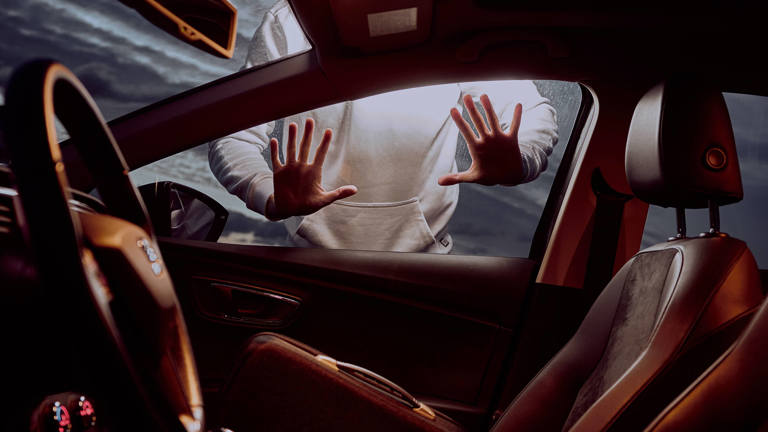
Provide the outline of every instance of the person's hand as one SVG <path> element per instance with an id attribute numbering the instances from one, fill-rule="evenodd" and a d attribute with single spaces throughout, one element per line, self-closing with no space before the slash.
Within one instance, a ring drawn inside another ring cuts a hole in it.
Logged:
<path id="1" fill-rule="evenodd" d="M 325 191 L 322 186 L 322 167 L 332 139 L 332 133 L 331 129 L 326 129 L 312 163 L 308 162 L 314 126 L 314 119 L 308 118 L 305 124 L 303 136 L 299 146 L 298 157 L 296 150 L 297 125 L 293 122 L 289 124 L 285 164 L 280 163 L 278 142 L 274 137 L 270 141 L 270 148 L 273 167 L 274 181 L 274 192 L 268 199 L 264 215 L 271 220 L 279 220 L 292 216 L 307 215 L 315 212 L 337 200 L 351 196 L 357 192 L 357 188 L 351 185 L 343 186 L 332 191 Z"/>
<path id="2" fill-rule="evenodd" d="M 466 141 L 472 160 L 470 168 L 466 171 L 458 173 L 444 175 L 438 179 L 438 183 L 443 186 L 453 185 L 458 183 L 467 182 L 489 185 L 501 184 L 506 185 L 512 185 L 519 184 L 523 178 L 523 165 L 517 137 L 522 115 L 522 107 L 519 103 L 515 107 L 513 117 L 508 132 L 502 131 L 500 124 L 487 95 L 483 94 L 480 99 L 481 103 L 485 110 L 489 125 L 487 126 L 470 95 L 464 96 L 464 103 L 469 115 L 479 134 L 478 137 L 456 108 L 451 109 L 450 114 Z"/>

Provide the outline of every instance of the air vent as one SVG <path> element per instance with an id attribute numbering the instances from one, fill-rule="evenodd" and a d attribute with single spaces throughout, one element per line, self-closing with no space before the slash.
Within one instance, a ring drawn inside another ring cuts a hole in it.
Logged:
<path id="1" fill-rule="evenodd" d="M 18 195 L 17 191 L 13 188 L 9 170 L 4 165 L 0 164 L 0 245 L 17 242 L 21 238 L 17 214 Z"/>
<path id="2" fill-rule="evenodd" d="M 16 192 L 14 190 L 0 186 L 0 240 L 4 240 L 9 239 L 14 240 L 18 239 L 18 229 L 15 211 L 14 208 L 14 200 Z"/>

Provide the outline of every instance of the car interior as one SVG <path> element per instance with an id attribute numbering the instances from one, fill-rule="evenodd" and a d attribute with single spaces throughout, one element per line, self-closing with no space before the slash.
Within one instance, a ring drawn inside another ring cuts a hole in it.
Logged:
<path id="1" fill-rule="evenodd" d="M 3 429 L 42 431 L 106 431 L 395 430 L 432 431 L 615 430 L 756 430 L 766 428 L 768 306 L 765 301 L 768 262 L 760 262 L 766 234 L 730 211 L 743 204 L 759 217 L 762 198 L 755 190 L 768 185 L 739 142 L 742 125 L 734 115 L 729 94 L 768 97 L 768 87 L 755 58 L 765 43 L 758 7 L 715 3 L 672 6 L 658 1 L 623 7 L 605 3 L 400 0 L 386 4 L 365 0 L 292 0 L 288 1 L 312 49 L 249 68 L 106 121 L 84 80 L 57 59 L 30 59 L 13 67 L 0 108 L 0 285 L 4 293 L 2 320 L 6 362 L 2 373 L 12 395 Z M 561 134 L 561 154 L 526 256 L 483 256 L 238 244 L 221 240 L 230 211 L 216 199 L 191 186 L 169 181 L 136 184 L 133 171 L 237 131 L 321 106 L 418 86 L 499 79 L 553 80 L 576 83 L 581 97 L 570 135 Z M 190 10 L 194 2 L 182 2 L 177 16 L 172 2 L 114 0 L 121 9 L 131 7 L 168 36 L 218 57 L 233 57 L 237 11 L 227 0 L 199 2 L 215 9 Z M 370 19 L 394 11 L 414 11 L 407 31 L 375 31 Z M 668 240 L 652 243 L 645 240 L 653 208 L 663 208 Z M 186 213 L 205 212 L 203 224 L 183 224 Z"/>

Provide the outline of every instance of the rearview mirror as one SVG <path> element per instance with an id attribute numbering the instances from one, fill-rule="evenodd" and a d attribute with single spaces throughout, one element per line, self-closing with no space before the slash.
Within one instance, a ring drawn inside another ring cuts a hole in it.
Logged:
<path id="1" fill-rule="evenodd" d="M 231 58 L 234 51 L 236 32 L 237 12 L 235 7 L 226 0 L 119 0 L 123 3 L 135 9 L 151 23 L 183 41 L 205 51 L 223 58 Z"/>
<path id="2" fill-rule="evenodd" d="M 144 184 L 139 189 L 148 211 L 154 229 L 158 236 L 195 240 L 217 241 L 223 230 L 228 217 L 228 211 L 216 201 L 203 193 L 189 187 L 169 181 Z"/>

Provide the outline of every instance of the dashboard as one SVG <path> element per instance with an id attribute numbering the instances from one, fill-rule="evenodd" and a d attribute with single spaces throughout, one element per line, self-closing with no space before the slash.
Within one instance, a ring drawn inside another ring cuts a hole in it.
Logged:
<path id="1" fill-rule="evenodd" d="M 44 292 L 40 288 L 27 238 L 26 228 L 19 196 L 14 184 L 12 173 L 8 165 L 0 163 L 0 288 L 2 292 L 2 327 L 14 329 L 7 341 L 8 353 L 18 354 L 7 359 L 4 374 L 8 373 L 14 394 L 15 413 L 17 417 L 10 422 L 13 430 L 30 430 L 34 432 L 88 432 L 103 431 L 102 421 L 97 414 L 96 404 L 89 395 L 71 391 L 60 392 L 61 389 L 78 387 L 77 379 L 68 364 L 66 351 L 63 347 L 71 335 L 62 334 L 61 330 L 47 318 Z M 106 208 L 98 199 L 79 191 L 72 191 L 71 209 L 78 212 L 105 212 Z"/>
<path id="2" fill-rule="evenodd" d="M 45 397 L 34 411 L 30 423 L 30 431 L 35 432 L 95 432 L 105 430 L 100 427 L 94 403 L 89 397 L 78 393 L 66 392 Z"/>

